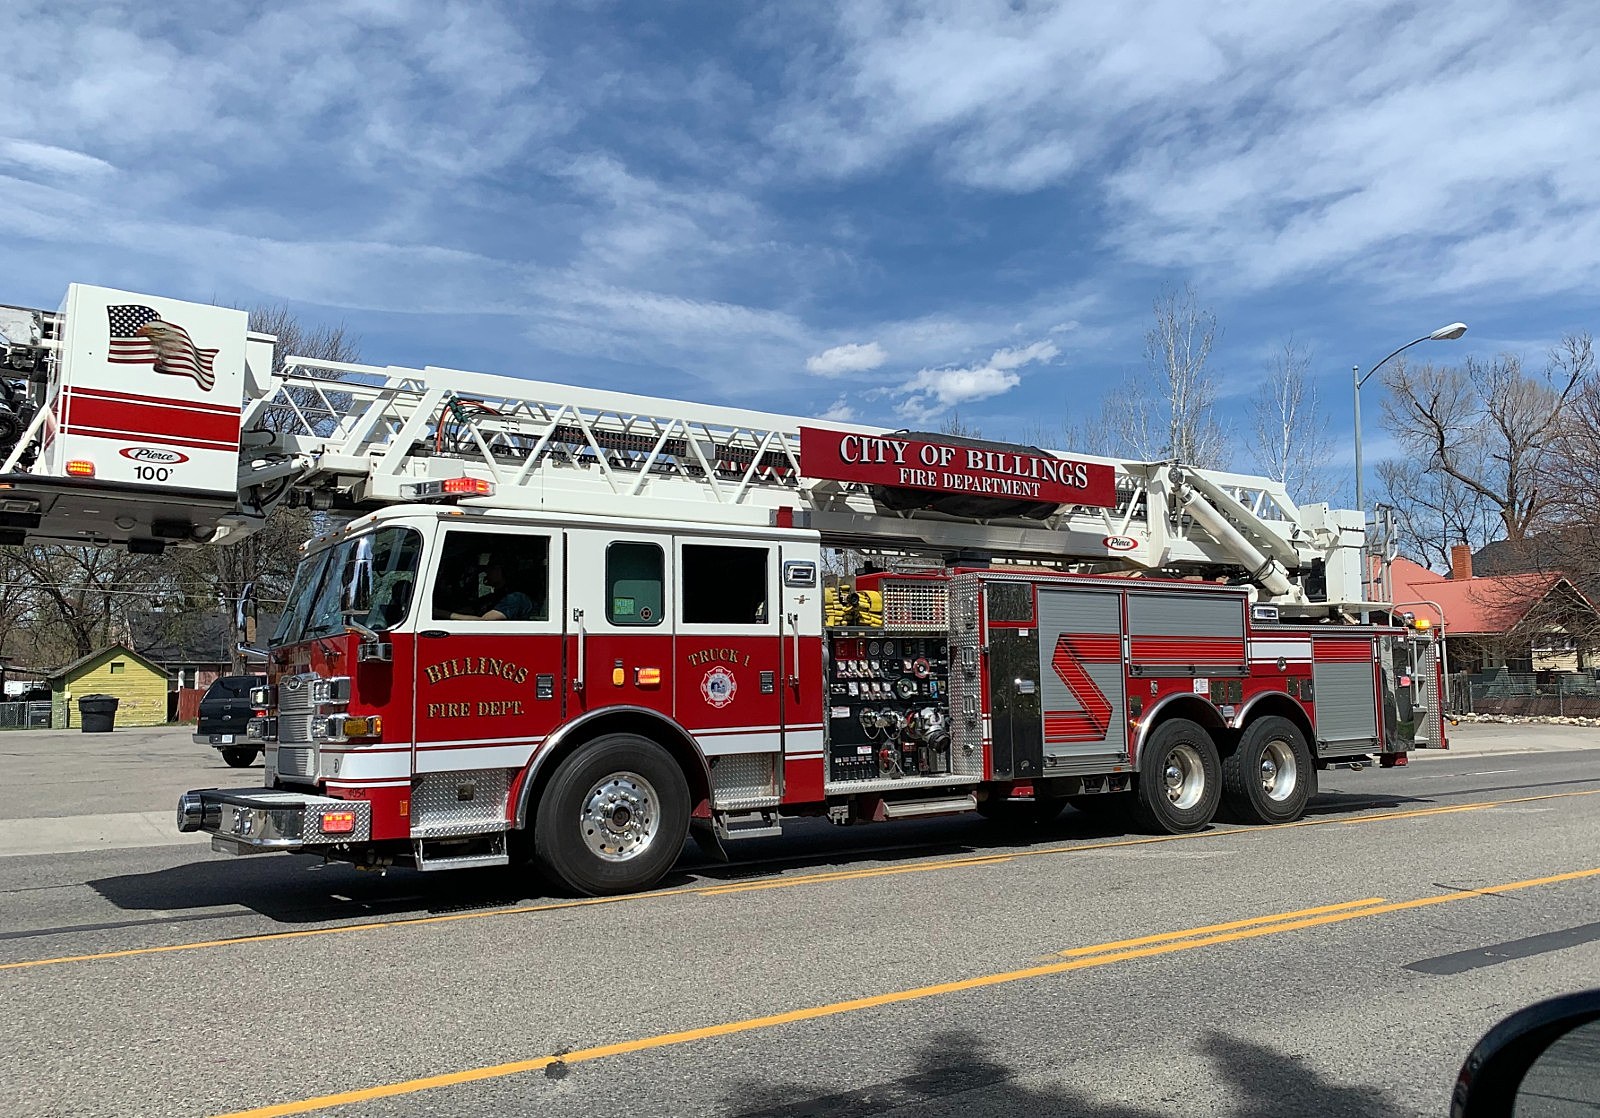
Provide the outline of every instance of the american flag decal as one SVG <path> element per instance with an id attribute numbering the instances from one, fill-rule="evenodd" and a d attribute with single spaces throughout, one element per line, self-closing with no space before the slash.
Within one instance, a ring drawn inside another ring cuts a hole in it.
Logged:
<path id="1" fill-rule="evenodd" d="M 218 350 L 214 348 L 198 349 L 182 326 L 163 321 L 154 309 L 141 305 L 113 305 L 107 307 L 110 332 L 108 362 L 118 364 L 149 364 L 159 373 L 190 377 L 204 390 L 210 391 L 215 383 L 214 362 Z"/>

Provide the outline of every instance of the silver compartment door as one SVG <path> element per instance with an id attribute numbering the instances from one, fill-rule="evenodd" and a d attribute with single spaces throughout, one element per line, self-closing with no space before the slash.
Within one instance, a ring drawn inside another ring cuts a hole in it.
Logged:
<path id="1" fill-rule="evenodd" d="M 1045 775 L 1066 775 L 1098 770 L 1121 760 L 1127 751 L 1127 728 L 1121 594 L 1115 591 L 1043 587 L 1039 588 L 1040 675 L 1042 682 Z"/>

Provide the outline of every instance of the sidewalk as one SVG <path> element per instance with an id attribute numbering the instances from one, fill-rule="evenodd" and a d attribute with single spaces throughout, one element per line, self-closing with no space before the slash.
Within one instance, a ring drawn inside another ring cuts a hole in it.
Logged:
<path id="1" fill-rule="evenodd" d="M 1413 759 L 1422 759 L 1468 755 L 1473 756 L 1600 749 L 1600 727 L 1537 723 L 1462 722 L 1456 725 L 1446 725 L 1446 739 L 1451 747 L 1447 750 L 1416 750 L 1409 755 Z"/>

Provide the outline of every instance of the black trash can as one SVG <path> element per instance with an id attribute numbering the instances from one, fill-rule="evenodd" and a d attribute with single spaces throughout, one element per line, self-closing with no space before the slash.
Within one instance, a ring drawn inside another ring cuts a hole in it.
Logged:
<path id="1" fill-rule="evenodd" d="M 87 733 L 108 733 L 113 731 L 115 715 L 120 701 L 115 696 L 100 694 L 81 696 L 78 702 L 81 719 L 81 731 Z"/>

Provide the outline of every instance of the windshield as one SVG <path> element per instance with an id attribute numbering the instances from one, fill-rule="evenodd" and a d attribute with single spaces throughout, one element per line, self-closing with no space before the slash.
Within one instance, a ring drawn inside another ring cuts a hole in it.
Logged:
<path id="1" fill-rule="evenodd" d="M 387 630 L 401 623 L 409 613 L 421 546 L 420 536 L 414 529 L 394 527 L 381 529 L 367 537 L 344 541 L 332 548 L 304 559 L 296 572 L 285 613 L 271 643 L 278 645 L 337 635 L 345 632 L 345 618 L 341 610 L 344 584 L 358 555 L 371 558 L 373 572 L 371 604 L 366 614 L 351 619 L 373 630 Z"/>

